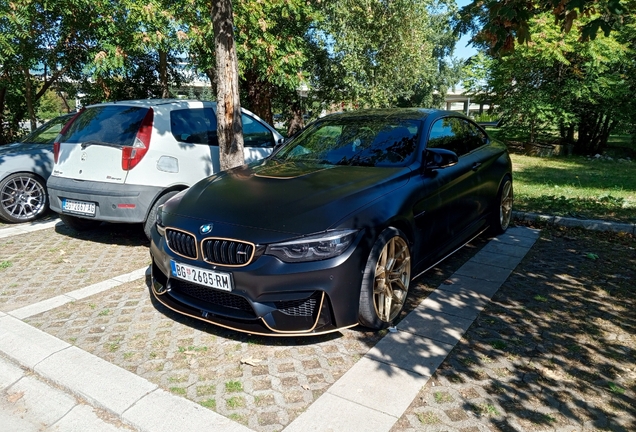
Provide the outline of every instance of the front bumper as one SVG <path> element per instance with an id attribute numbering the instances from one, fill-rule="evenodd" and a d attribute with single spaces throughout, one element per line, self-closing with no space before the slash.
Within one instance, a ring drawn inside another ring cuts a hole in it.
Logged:
<path id="1" fill-rule="evenodd" d="M 223 327 L 251 334 L 275 336 L 309 336 L 327 333 L 357 325 L 360 289 L 363 271 L 368 255 L 366 244 L 361 234 L 344 254 L 328 260 L 293 264 L 284 263 L 272 256 L 262 255 L 243 267 L 227 267 L 209 264 L 200 260 L 188 259 L 173 253 L 165 244 L 165 239 L 153 229 L 150 251 L 152 262 L 151 289 L 155 299 L 173 311 Z M 171 275 L 171 260 L 210 270 L 231 273 L 234 288 L 230 293 L 181 280 Z"/>
<path id="2" fill-rule="evenodd" d="M 162 191 L 162 187 L 99 182 L 93 181 L 81 181 L 72 179 L 50 176 L 47 182 L 47 186 L 50 204 L 50 208 L 57 213 L 62 213 L 85 218 L 118 223 L 137 223 L 144 222 L 150 207 Z M 80 201 L 95 203 L 96 213 L 92 216 L 67 212 L 62 209 L 62 202 L 64 198 Z"/>

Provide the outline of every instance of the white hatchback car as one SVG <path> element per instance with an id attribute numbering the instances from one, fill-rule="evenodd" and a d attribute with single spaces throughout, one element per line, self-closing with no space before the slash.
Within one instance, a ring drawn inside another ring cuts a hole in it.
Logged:
<path id="1" fill-rule="evenodd" d="M 62 130 L 54 145 L 55 163 L 47 184 L 51 209 L 58 213 L 65 224 L 77 230 L 91 229 L 103 222 L 144 223 L 144 230 L 148 236 L 158 207 L 174 195 L 199 180 L 220 171 L 219 150 L 216 128 L 216 103 L 190 100 L 157 99 L 114 102 L 88 106 L 80 111 Z M 246 164 L 267 157 L 283 139 L 276 130 L 251 112 L 243 110 L 242 116 Z"/>

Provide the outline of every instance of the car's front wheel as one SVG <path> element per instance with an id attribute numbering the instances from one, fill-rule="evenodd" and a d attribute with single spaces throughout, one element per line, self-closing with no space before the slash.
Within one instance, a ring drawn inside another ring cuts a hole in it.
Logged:
<path id="1" fill-rule="evenodd" d="M 400 230 L 391 227 L 384 230 L 377 239 L 371 251 L 366 265 L 361 288 L 359 307 L 359 323 L 373 329 L 378 330 L 388 327 L 401 312 L 405 303 L 411 278 L 411 258 L 409 246 L 406 237 Z"/>
<path id="2" fill-rule="evenodd" d="M 45 184 L 42 179 L 35 175 L 30 173 L 16 173 L 6 177 L 0 184 L 0 218 L 6 221 L 16 223 L 32 221 L 42 215 L 45 211 L 47 207 L 47 196 Z"/>
<path id="3" fill-rule="evenodd" d="M 59 216 L 63 223 L 67 226 L 77 231 L 87 231 L 93 229 L 97 227 L 101 224 L 101 221 L 97 220 L 81 218 L 64 214 L 60 214 Z"/>

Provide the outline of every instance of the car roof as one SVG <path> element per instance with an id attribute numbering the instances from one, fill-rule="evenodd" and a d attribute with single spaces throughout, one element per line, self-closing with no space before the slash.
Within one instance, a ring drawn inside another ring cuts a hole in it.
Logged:
<path id="1" fill-rule="evenodd" d="M 351 111 L 347 111 L 330 114 L 322 118 L 327 119 L 361 119 L 372 118 L 401 119 L 422 120 L 430 116 L 433 117 L 452 115 L 464 116 L 460 113 L 436 109 L 414 108 L 383 108 L 379 109 L 364 109 Z"/>
<path id="2" fill-rule="evenodd" d="M 128 106 L 135 106 L 148 108 L 161 105 L 166 105 L 173 104 L 185 106 L 189 103 L 194 102 L 202 102 L 209 103 L 215 106 L 216 102 L 212 102 L 193 99 L 183 99 L 171 98 L 169 99 L 148 99 L 126 100 L 93 104 L 87 106 L 87 108 L 95 107 L 100 106 L 119 105 Z"/>

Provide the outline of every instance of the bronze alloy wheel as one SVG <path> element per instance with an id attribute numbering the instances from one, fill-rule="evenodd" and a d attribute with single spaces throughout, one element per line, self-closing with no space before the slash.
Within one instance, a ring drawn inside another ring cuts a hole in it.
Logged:
<path id="1" fill-rule="evenodd" d="M 407 295 L 410 281 L 411 263 L 409 248 L 405 240 L 399 236 L 394 236 L 385 244 L 376 264 L 373 293 L 374 305 L 377 316 L 384 322 L 391 322 L 399 313 L 402 309 Z"/>
<path id="2" fill-rule="evenodd" d="M 0 183 L 0 217 L 10 222 L 25 222 L 30 221 L 36 218 L 46 210 L 47 198 L 45 187 L 37 177 L 29 173 L 19 173 L 9 176 Z"/>
<path id="3" fill-rule="evenodd" d="M 501 191 L 501 199 L 500 204 L 499 219 L 500 225 L 502 230 L 506 230 L 510 223 L 512 215 L 513 199 L 513 194 L 512 183 L 510 179 L 506 179 Z"/>

